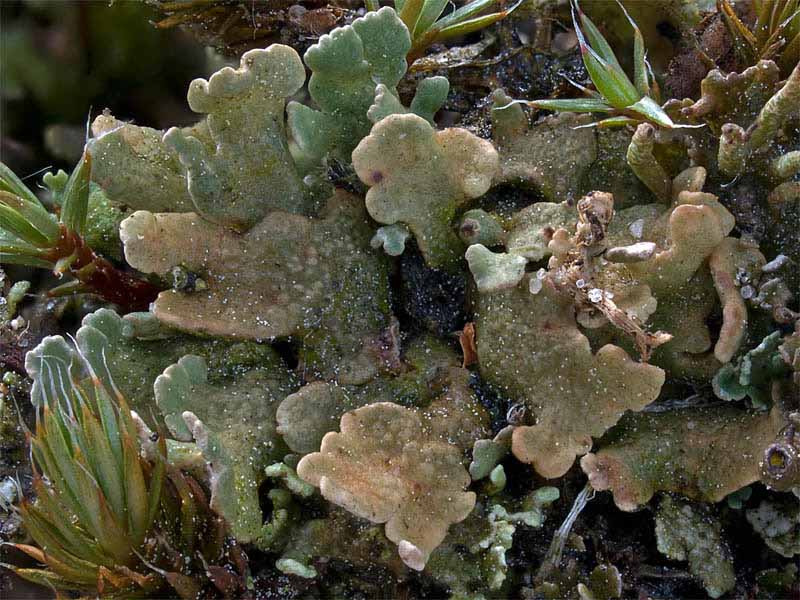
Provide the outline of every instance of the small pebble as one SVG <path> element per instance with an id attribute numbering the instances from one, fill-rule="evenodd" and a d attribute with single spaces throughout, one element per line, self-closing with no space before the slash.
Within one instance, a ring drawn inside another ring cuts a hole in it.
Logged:
<path id="1" fill-rule="evenodd" d="M 632 223 L 629 227 L 630 234 L 637 239 L 641 239 L 643 234 L 644 224 L 644 219 L 638 219 Z"/>
<path id="2" fill-rule="evenodd" d="M 788 255 L 780 254 L 772 260 L 767 263 L 762 267 L 762 271 L 767 273 L 771 273 L 777 271 L 786 264 L 789 260 Z"/>
<path id="3" fill-rule="evenodd" d="M 538 294 L 541 290 L 543 285 L 542 280 L 537 277 L 529 279 L 529 290 L 531 294 Z"/>

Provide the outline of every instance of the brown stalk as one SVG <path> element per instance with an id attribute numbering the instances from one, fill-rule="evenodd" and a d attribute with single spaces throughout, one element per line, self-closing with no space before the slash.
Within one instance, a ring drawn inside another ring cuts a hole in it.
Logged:
<path id="1" fill-rule="evenodd" d="M 148 310 L 150 303 L 154 301 L 160 291 L 158 287 L 114 266 L 110 261 L 96 254 L 79 234 L 69 230 L 62 223 L 59 240 L 44 258 L 54 264 L 63 259 L 71 259 L 68 269 L 69 274 L 79 281 L 87 291 L 97 294 L 105 300 L 118 305 L 123 312 L 140 311 Z"/>

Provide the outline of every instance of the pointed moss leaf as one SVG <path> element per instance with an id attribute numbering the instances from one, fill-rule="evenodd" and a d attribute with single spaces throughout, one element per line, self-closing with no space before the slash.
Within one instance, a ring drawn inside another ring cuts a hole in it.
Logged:
<path id="1" fill-rule="evenodd" d="M 573 24 L 577 33 L 583 34 L 588 41 L 589 45 L 603 60 L 621 70 L 621 67 L 611 47 L 605 38 L 593 22 L 580 8 L 576 0 L 572 4 L 572 10 Z M 575 15 L 576 11 L 580 20 L 580 25 L 576 22 Z"/>
<path id="2" fill-rule="evenodd" d="M 290 155 L 283 117 L 286 98 L 297 92 L 304 83 L 305 71 L 297 53 L 287 46 L 275 44 L 264 50 L 251 50 L 243 55 L 239 69 L 226 67 L 212 75 L 209 80 L 197 79 L 191 83 L 188 95 L 189 106 L 196 112 L 208 114 L 207 125 L 212 143 L 211 147 L 196 137 L 176 128 L 169 129 L 164 137 L 165 144 L 176 151 L 187 173 L 189 193 L 198 212 L 209 220 L 241 230 L 247 229 L 259 221 L 269 210 L 280 209 L 295 213 L 308 213 L 312 208 L 311 192 L 303 183 Z"/>
<path id="3" fill-rule="evenodd" d="M 630 118 L 631 117 L 617 116 L 608 118 L 595 122 L 580 126 L 584 127 L 611 128 L 616 128 L 636 125 L 640 121 Z"/>
<path id="4" fill-rule="evenodd" d="M 74 169 L 67 182 L 61 197 L 61 211 L 60 220 L 68 229 L 80 235 L 84 233 L 87 218 L 92 164 L 92 157 L 88 151 L 84 150 L 79 163 Z"/>
<path id="5" fill-rule="evenodd" d="M 627 108 L 627 109 L 640 115 L 646 119 L 659 125 L 666 128 L 672 128 L 675 126 L 673 122 L 662 108 L 653 100 L 649 96 L 644 96 L 638 101 Z"/>
<path id="6" fill-rule="evenodd" d="M 290 103 L 287 110 L 289 126 L 297 146 L 296 158 L 304 171 L 318 164 L 326 155 L 349 163 L 350 154 L 360 139 L 368 135 L 371 124 L 366 114 L 373 102 L 376 84 L 383 84 L 394 94 L 394 89 L 406 71 L 406 56 L 412 44 L 408 30 L 392 8 L 385 7 L 376 12 L 371 12 L 347 26 L 338 28 L 325 35 L 305 53 L 304 59 L 312 74 L 308 85 L 309 93 L 318 107 L 318 112 L 295 102 Z"/>
<path id="7" fill-rule="evenodd" d="M 425 0 L 420 14 L 413 31 L 413 36 L 415 39 L 430 29 L 433 24 L 437 21 L 448 4 L 448 0 Z"/>
<path id="8" fill-rule="evenodd" d="M 45 237 L 52 242 L 56 241 L 61 233 L 56 218 L 50 213 L 39 203 L 32 203 L 15 194 L 4 191 L 0 191 L 0 203 L 15 210 L 20 215 L 32 226 Z"/>
<path id="9" fill-rule="evenodd" d="M 628 13 L 623 4 L 618 0 L 616 1 L 634 31 L 634 54 L 633 58 L 634 66 L 634 84 L 636 88 L 642 96 L 647 96 L 650 92 L 650 88 L 648 78 L 648 69 L 644 39 L 639 27 Z"/>
<path id="10" fill-rule="evenodd" d="M 25 254 L 20 254 L 14 251 L 3 251 L 0 245 L 0 264 L 15 264 L 46 269 L 52 268 L 52 262 L 29 255 Z"/>
<path id="11" fill-rule="evenodd" d="M 169 367 L 157 378 L 154 386 L 156 401 L 173 435 L 181 439 L 196 441 L 208 464 L 211 490 L 211 506 L 228 521 L 234 536 L 241 542 L 258 542 L 262 534 L 262 516 L 258 499 L 258 487 L 265 477 L 264 469 L 282 458 L 288 450 L 275 430 L 275 410 L 288 391 L 286 373 L 273 369 L 253 369 L 233 379 L 214 384 L 208 383 L 206 362 L 200 357 L 188 355 Z"/>
<path id="12" fill-rule="evenodd" d="M 425 0 L 410 0 L 403 2 L 402 8 L 397 9 L 400 11 L 398 15 L 400 19 L 407 27 L 409 31 L 414 31 L 416 24 L 418 21 L 424 7 Z"/>
<path id="13" fill-rule="evenodd" d="M 520 0 L 508 10 L 461 21 L 450 26 L 435 29 L 435 34 L 431 39 L 430 43 L 440 42 L 454 37 L 466 35 L 483 29 L 503 19 L 514 10 L 521 5 L 523 0 Z"/>
<path id="14" fill-rule="evenodd" d="M 21 213 L 10 206 L 16 198 L 7 192 L 0 192 L 0 228 L 10 234 L 31 245 L 44 248 L 51 245 L 52 241 L 38 229 L 27 219 Z"/>
<path id="15" fill-rule="evenodd" d="M 474 15 L 497 2 L 497 0 L 473 0 L 443 17 L 437 21 L 435 29 L 442 30 L 462 23 Z M 507 15 L 520 4 L 516 3 L 510 10 L 504 11 Z"/>
<path id="16" fill-rule="evenodd" d="M 623 109 L 636 103 L 641 97 L 635 87 L 624 72 L 598 58 L 590 51 L 583 54 L 584 63 L 596 88 L 600 93 L 614 108 Z"/>
<path id="17" fill-rule="evenodd" d="M 8 166 L 0 161 L 0 191 L 6 191 L 21 198 L 25 201 L 37 205 L 41 205 L 37 197 Z"/>
<path id="18" fill-rule="evenodd" d="M 24 241 L 7 231 L 0 229 L 0 253 L 6 254 L 10 256 L 17 256 L 21 258 L 28 258 L 37 259 L 44 251 Z M 52 265 L 49 261 L 47 264 Z M 6 262 L 5 258 L 2 262 Z"/>
<path id="19" fill-rule="evenodd" d="M 570 112 L 590 113 L 595 112 L 609 112 L 614 109 L 605 100 L 593 98 L 578 98 L 574 99 L 564 99 L 542 100 L 531 101 L 530 105 L 540 109 L 546 110 Z"/>

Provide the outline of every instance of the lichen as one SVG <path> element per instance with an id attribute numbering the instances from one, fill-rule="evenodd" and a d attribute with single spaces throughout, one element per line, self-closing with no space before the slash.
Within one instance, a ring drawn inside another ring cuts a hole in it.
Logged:
<path id="1" fill-rule="evenodd" d="M 347 413 L 341 418 L 340 431 L 326 434 L 322 441 L 320 452 L 306 455 L 297 466 L 300 477 L 318 487 L 326 499 L 373 523 L 386 523 L 386 536 L 397 545 L 400 556 L 406 565 L 417 570 L 423 570 L 431 552 L 444 540 L 448 526 L 466 518 L 475 505 L 475 493 L 462 491 L 469 483 L 469 475 L 462 465 L 460 452 L 437 432 L 428 430 L 417 412 L 391 403 L 376 403 Z"/>
<path id="2" fill-rule="evenodd" d="M 374 220 L 385 224 L 404 223 L 412 231 L 429 267 L 439 267 L 454 263 L 463 251 L 463 245 L 450 226 L 459 206 L 482 195 L 489 189 L 498 166 L 497 152 L 490 143 L 461 128 L 450 128 L 438 131 L 424 119 L 412 114 L 395 114 L 380 120 L 353 151 L 353 166 L 360 179 L 370 188 L 366 196 L 366 208 Z"/>
<path id="3" fill-rule="evenodd" d="M 288 107 L 288 121 L 297 147 L 295 153 L 299 162 L 306 170 L 328 156 L 349 161 L 349 155 L 360 140 L 368 134 L 372 125 L 366 114 L 374 100 L 376 85 L 382 84 L 392 91 L 406 71 L 406 56 L 411 44 L 408 30 L 391 7 L 385 7 L 379 11 L 370 13 L 347 26 L 338 28 L 324 35 L 305 52 L 304 60 L 312 74 L 308 84 L 309 94 L 320 110 L 316 110 L 298 102 L 291 102 Z"/>
<path id="4" fill-rule="evenodd" d="M 657 367 L 635 362 L 618 346 L 608 345 L 594 353 L 575 321 L 573 299 L 558 293 L 548 279 L 538 294 L 530 294 L 527 275 L 521 284 L 513 289 L 480 296 L 476 317 L 477 341 L 480 370 L 483 376 L 526 405 L 536 417 L 537 425 L 517 427 L 513 434 L 513 452 L 518 459 L 532 464 L 541 475 L 551 478 L 563 475 L 571 466 L 576 456 L 590 451 L 593 436 L 600 436 L 629 409 L 640 410 L 655 399 L 664 381 L 664 372 Z"/>
<path id="5" fill-rule="evenodd" d="M 780 406 L 774 406 L 769 413 L 754 413 L 731 407 L 691 408 L 661 412 L 629 414 L 600 442 L 596 451 L 582 458 L 581 466 L 595 490 L 611 490 L 616 504 L 621 510 L 632 511 L 648 501 L 657 490 L 675 492 L 696 500 L 718 502 L 730 493 L 761 479 L 761 464 L 765 450 L 786 423 Z"/>
<path id="6" fill-rule="evenodd" d="M 215 385 L 208 382 L 208 369 L 204 359 L 188 354 L 169 367 L 156 380 L 154 386 L 156 402 L 172 435 L 180 441 L 195 441 L 202 452 L 208 467 L 212 507 L 230 523 L 233 535 L 242 542 L 260 543 L 262 536 L 262 519 L 258 498 L 258 487 L 265 477 L 263 470 L 287 453 L 274 425 L 274 416 L 278 403 L 287 393 L 289 376 L 275 365 L 268 369 L 254 369 L 233 380 Z"/>
<path id="7" fill-rule="evenodd" d="M 724 400 L 737 401 L 748 397 L 755 408 L 764 409 L 768 408 L 771 400 L 771 387 L 772 381 L 786 375 L 790 369 L 780 354 L 778 349 L 783 339 L 778 330 L 764 338 L 760 344 L 743 355 L 735 364 L 729 363 L 725 364 L 713 378 L 712 383 L 716 396 Z"/>
<path id="8" fill-rule="evenodd" d="M 501 91 L 496 91 L 493 97 L 494 102 L 492 110 L 493 140 L 500 157 L 500 170 L 495 179 L 495 183 L 520 183 L 533 188 L 549 202 L 561 202 L 579 197 L 582 192 L 582 180 L 597 157 L 596 134 L 590 128 L 574 129 L 591 121 L 585 116 L 566 114 L 549 117 L 530 125 L 522 107 L 518 105 L 509 105 L 511 98 Z"/>
<path id="9" fill-rule="evenodd" d="M 758 507 L 747 511 L 747 519 L 756 531 L 770 548 L 782 556 L 789 558 L 800 554 L 800 500 L 788 494 L 774 500 L 768 499 L 761 502 Z"/>
<path id="10" fill-rule="evenodd" d="M 180 212 L 192 210 L 193 206 L 184 175 L 178 156 L 171 148 L 162 142 L 163 132 L 151 128 L 139 126 L 116 119 L 109 113 L 104 113 L 95 118 L 91 129 L 93 137 L 89 144 L 95 158 L 92 174 L 93 181 L 101 187 L 113 206 L 157 212 L 175 211 Z M 156 180 L 158 185 L 151 185 Z"/>
<path id="11" fill-rule="evenodd" d="M 301 15 L 327 17 L 301 44 L 248 50 L 237 64 L 192 82 L 187 99 L 199 122 L 163 132 L 100 114 L 74 173 L 46 174 L 44 198 L 0 164 L 0 259 L 72 275 L 75 282 L 52 289 L 47 277 L 13 287 L 0 307 L 2 363 L 18 369 L 24 346 L 55 328 L 68 332 L 92 301 L 56 304 L 33 295 L 98 292 L 84 283 L 96 268 L 147 289 L 133 300 L 120 291 L 100 297 L 115 304 L 85 316 L 75 335 L 76 351 L 50 337 L 30 355 L 35 407 L 77 375 L 76 385 L 113 386 L 142 461 L 198 482 L 191 490 L 211 520 L 256 550 L 251 592 L 260 596 L 396 596 L 616 598 L 637 588 L 655 596 L 696 590 L 678 571 L 648 582 L 652 537 L 639 531 L 649 512 L 609 518 L 610 498 L 588 501 L 606 490 L 621 511 L 655 508 L 657 546 L 669 559 L 683 561 L 714 598 L 734 588 L 731 553 L 720 526 L 746 516 L 766 544 L 787 558 L 797 555 L 797 501 L 785 491 L 800 491 L 800 364 L 796 213 L 800 196 L 797 110 L 800 66 L 787 69 L 777 46 L 765 48 L 761 61 L 742 60 L 737 17 L 726 0 L 701 25 L 720 47 L 693 48 L 687 25 L 700 21 L 694 2 L 604 4 L 578 1 L 516 5 L 494 14 L 478 14 L 493 2 L 474 0 L 449 12 L 443 0 L 407 0 L 383 9 L 371 0 L 363 13 L 340 7 L 259 9 L 204 0 L 195 6 L 200 15 L 236 14 L 229 27 L 260 15 L 293 19 L 286 41 Z M 656 34 L 673 39 L 701 95 L 662 101 Z M 519 7 L 519 12 L 470 47 L 451 48 L 412 63 L 426 45 L 493 24 Z M 230 573 L 187 553 L 187 568 L 199 564 L 223 595 L 242 592 L 243 557 Z M 542 528 L 547 508 L 562 495 L 574 505 L 559 529 Z M 572 556 L 585 532 L 598 561 Z M 633 79 L 617 60 L 633 48 Z M 571 11 L 573 31 L 552 31 Z M 757 575 L 745 569 L 737 583 L 750 584 Z M 71 416 L 63 431 L 82 435 Z M 539 543 L 553 537 L 542 561 Z M 91 587 L 105 583 L 92 571 Z"/>
<path id="12" fill-rule="evenodd" d="M 332 376 L 343 361 L 362 350 L 365 336 L 376 335 L 386 319 L 387 274 L 383 260 L 369 248 L 371 230 L 356 199 L 340 191 L 329 202 L 323 219 L 312 219 L 279 211 L 269 213 L 258 225 L 244 234 L 238 234 L 202 219 L 193 213 L 153 213 L 138 211 L 122 223 L 121 234 L 128 262 L 142 271 L 164 275 L 177 265 L 200 275 L 207 286 L 205 290 L 186 291 L 170 290 L 160 293 L 152 310 L 160 321 L 179 330 L 236 339 L 267 340 L 291 336 L 303 341 L 306 368 Z"/>
<path id="13" fill-rule="evenodd" d="M 655 518 L 657 544 L 658 550 L 672 560 L 688 561 L 690 572 L 702 582 L 709 595 L 713 598 L 717 598 L 732 590 L 735 585 L 735 576 L 731 554 L 721 535 L 721 526 L 708 509 L 700 505 L 690 503 L 665 496 L 660 502 Z"/>

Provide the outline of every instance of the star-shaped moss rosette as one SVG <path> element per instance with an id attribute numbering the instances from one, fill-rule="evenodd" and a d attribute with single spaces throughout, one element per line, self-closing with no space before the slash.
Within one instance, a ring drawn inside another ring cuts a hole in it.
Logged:
<path id="1" fill-rule="evenodd" d="M 708 502 L 719 502 L 732 492 L 761 479 L 761 462 L 766 449 L 786 423 L 781 407 L 775 405 L 769 413 L 747 411 L 733 407 L 724 406 L 711 408 L 696 408 L 627 415 L 598 445 L 598 450 L 581 458 L 581 465 L 594 489 L 612 491 L 616 505 L 622 510 L 631 511 L 646 503 L 658 491 L 674 492 L 693 499 Z"/>
<path id="2" fill-rule="evenodd" d="M 301 353 L 304 365 L 310 372 L 319 371 L 331 378 L 346 356 L 355 356 L 362 350 L 365 337 L 376 335 L 388 322 L 388 273 L 383 257 L 368 246 L 373 232 L 359 199 L 338 191 L 320 217 L 313 219 L 280 211 L 271 212 L 255 227 L 242 235 L 204 220 L 193 213 L 152 214 L 141 210 L 122 222 L 121 233 L 128 263 L 145 272 L 164 274 L 178 266 L 199 276 L 207 288 L 192 291 L 170 290 L 161 293 L 153 305 L 153 312 L 162 323 L 183 331 L 227 338 L 257 340 L 292 337 L 302 341 Z"/>
<path id="3" fill-rule="evenodd" d="M 423 118 L 412 114 L 395 114 L 380 120 L 353 151 L 353 165 L 360 179 L 370 187 L 366 197 L 367 210 L 376 221 L 385 224 L 403 223 L 411 229 L 428 266 L 439 267 L 452 264 L 462 256 L 463 245 L 451 226 L 460 205 L 487 192 L 498 169 L 498 155 L 492 144 L 461 128 L 450 128 L 438 131 Z"/>
<path id="4" fill-rule="evenodd" d="M 48 294 L 52 296 L 68 295 L 74 293 L 93 293 L 127 311 L 145 309 L 160 290 L 157 286 L 122 269 L 95 251 L 87 242 L 87 233 L 92 229 L 87 221 L 90 213 L 90 182 L 93 160 L 90 150 L 86 146 L 79 162 L 69 176 L 62 170 L 57 174 L 48 173 L 44 179 L 50 188 L 54 204 L 59 208 L 57 215 L 51 214 L 33 192 L 5 165 L 0 162 L 0 261 L 4 264 L 16 264 L 51 270 L 56 277 L 70 276 L 66 283 L 49 289 Z"/>
<path id="5" fill-rule="evenodd" d="M 202 452 L 208 466 L 212 508 L 230 523 L 232 533 L 240 542 L 257 543 L 263 541 L 262 515 L 258 499 L 258 487 L 265 477 L 264 468 L 282 459 L 287 450 L 275 428 L 275 412 L 280 401 L 291 391 L 289 374 L 276 363 L 265 369 L 253 369 L 234 379 L 212 384 L 208 382 L 208 369 L 204 360 L 198 356 L 188 355 L 169 367 L 156 380 L 154 386 L 156 401 L 170 431 L 178 440 L 188 442 L 195 441 Z"/>
<path id="6" fill-rule="evenodd" d="M 559 294 L 549 279 L 545 279 L 536 295 L 529 292 L 531 276 L 527 275 L 520 285 L 512 289 L 479 296 L 475 319 L 480 370 L 484 378 L 500 388 L 513 399 L 524 403 L 536 419 L 536 425 L 516 427 L 513 434 L 512 451 L 519 460 L 532 464 L 538 473 L 548 478 L 559 477 L 568 471 L 577 456 L 590 451 L 593 437 L 600 436 L 628 410 L 640 410 L 656 398 L 664 381 L 664 372 L 655 366 L 635 362 L 619 347 L 610 344 L 593 353 L 588 339 L 581 333 L 575 320 L 575 302 L 568 294 Z"/>
<path id="7" fill-rule="evenodd" d="M 390 403 L 375 403 L 345 414 L 341 419 L 340 432 L 329 432 L 323 439 L 320 452 L 307 455 L 298 464 L 298 474 L 306 481 L 318 487 L 326 499 L 373 523 L 385 523 L 386 536 L 398 545 L 399 554 L 406 565 L 416 570 L 423 570 L 431 552 L 443 541 L 450 525 L 466 518 L 475 505 L 475 493 L 463 491 L 470 482 L 470 477 L 463 465 L 461 451 L 436 432 L 429 429 L 416 411 Z"/>
<path id="8" fill-rule="evenodd" d="M 135 418 L 113 378 L 111 365 L 119 367 L 119 357 L 108 352 L 114 343 L 92 326 L 82 326 L 77 346 L 70 345 L 60 336 L 48 336 L 26 356 L 26 368 L 34 383 L 30 395 L 37 409 L 36 430 L 31 439 L 36 500 L 23 500 L 18 512 L 35 545 L 18 544 L 14 546 L 47 568 L 10 568 L 20 576 L 51 588 L 96 596 L 125 597 L 173 592 L 182 597 L 199 597 L 211 592 L 211 588 L 235 594 L 243 590 L 247 568 L 237 544 L 227 536 L 227 524 L 210 510 L 203 488 L 191 477 L 168 463 L 167 443 L 163 434 L 149 440 L 154 452 L 145 453 Z"/>
<path id="9" fill-rule="evenodd" d="M 422 56 L 427 48 L 434 44 L 441 43 L 451 38 L 464 36 L 487 27 L 507 17 L 523 3 L 518 1 L 504 10 L 488 14 L 480 15 L 480 13 L 498 3 L 497 0 L 473 0 L 455 9 L 443 17 L 442 15 L 448 6 L 447 0 L 396 0 L 395 6 L 400 18 L 406 25 L 411 33 L 412 44 L 408 56 L 409 63 Z"/>
<path id="10" fill-rule="evenodd" d="M 573 82 L 587 97 L 572 99 L 546 99 L 529 101 L 519 100 L 511 102 L 548 110 L 581 113 L 599 113 L 607 116 L 595 124 L 602 127 L 630 125 L 645 122 L 667 129 L 695 126 L 675 123 L 660 105 L 660 93 L 653 73 L 647 61 L 644 40 L 641 32 L 622 4 L 617 2 L 634 32 L 634 77 L 632 81 L 623 70 L 611 47 L 596 26 L 581 10 L 576 0 L 571 0 L 572 19 L 584 64 L 596 90 L 591 90 Z"/>
<path id="11" fill-rule="evenodd" d="M 755 64 L 760 60 L 774 58 L 785 75 L 800 62 L 800 2 L 796 0 L 765 0 L 761 2 L 750 2 L 756 14 L 756 21 L 749 27 L 739 18 L 729 0 L 719 0 L 718 11 L 723 17 L 734 42 L 734 47 L 741 63 L 746 66 Z"/>

